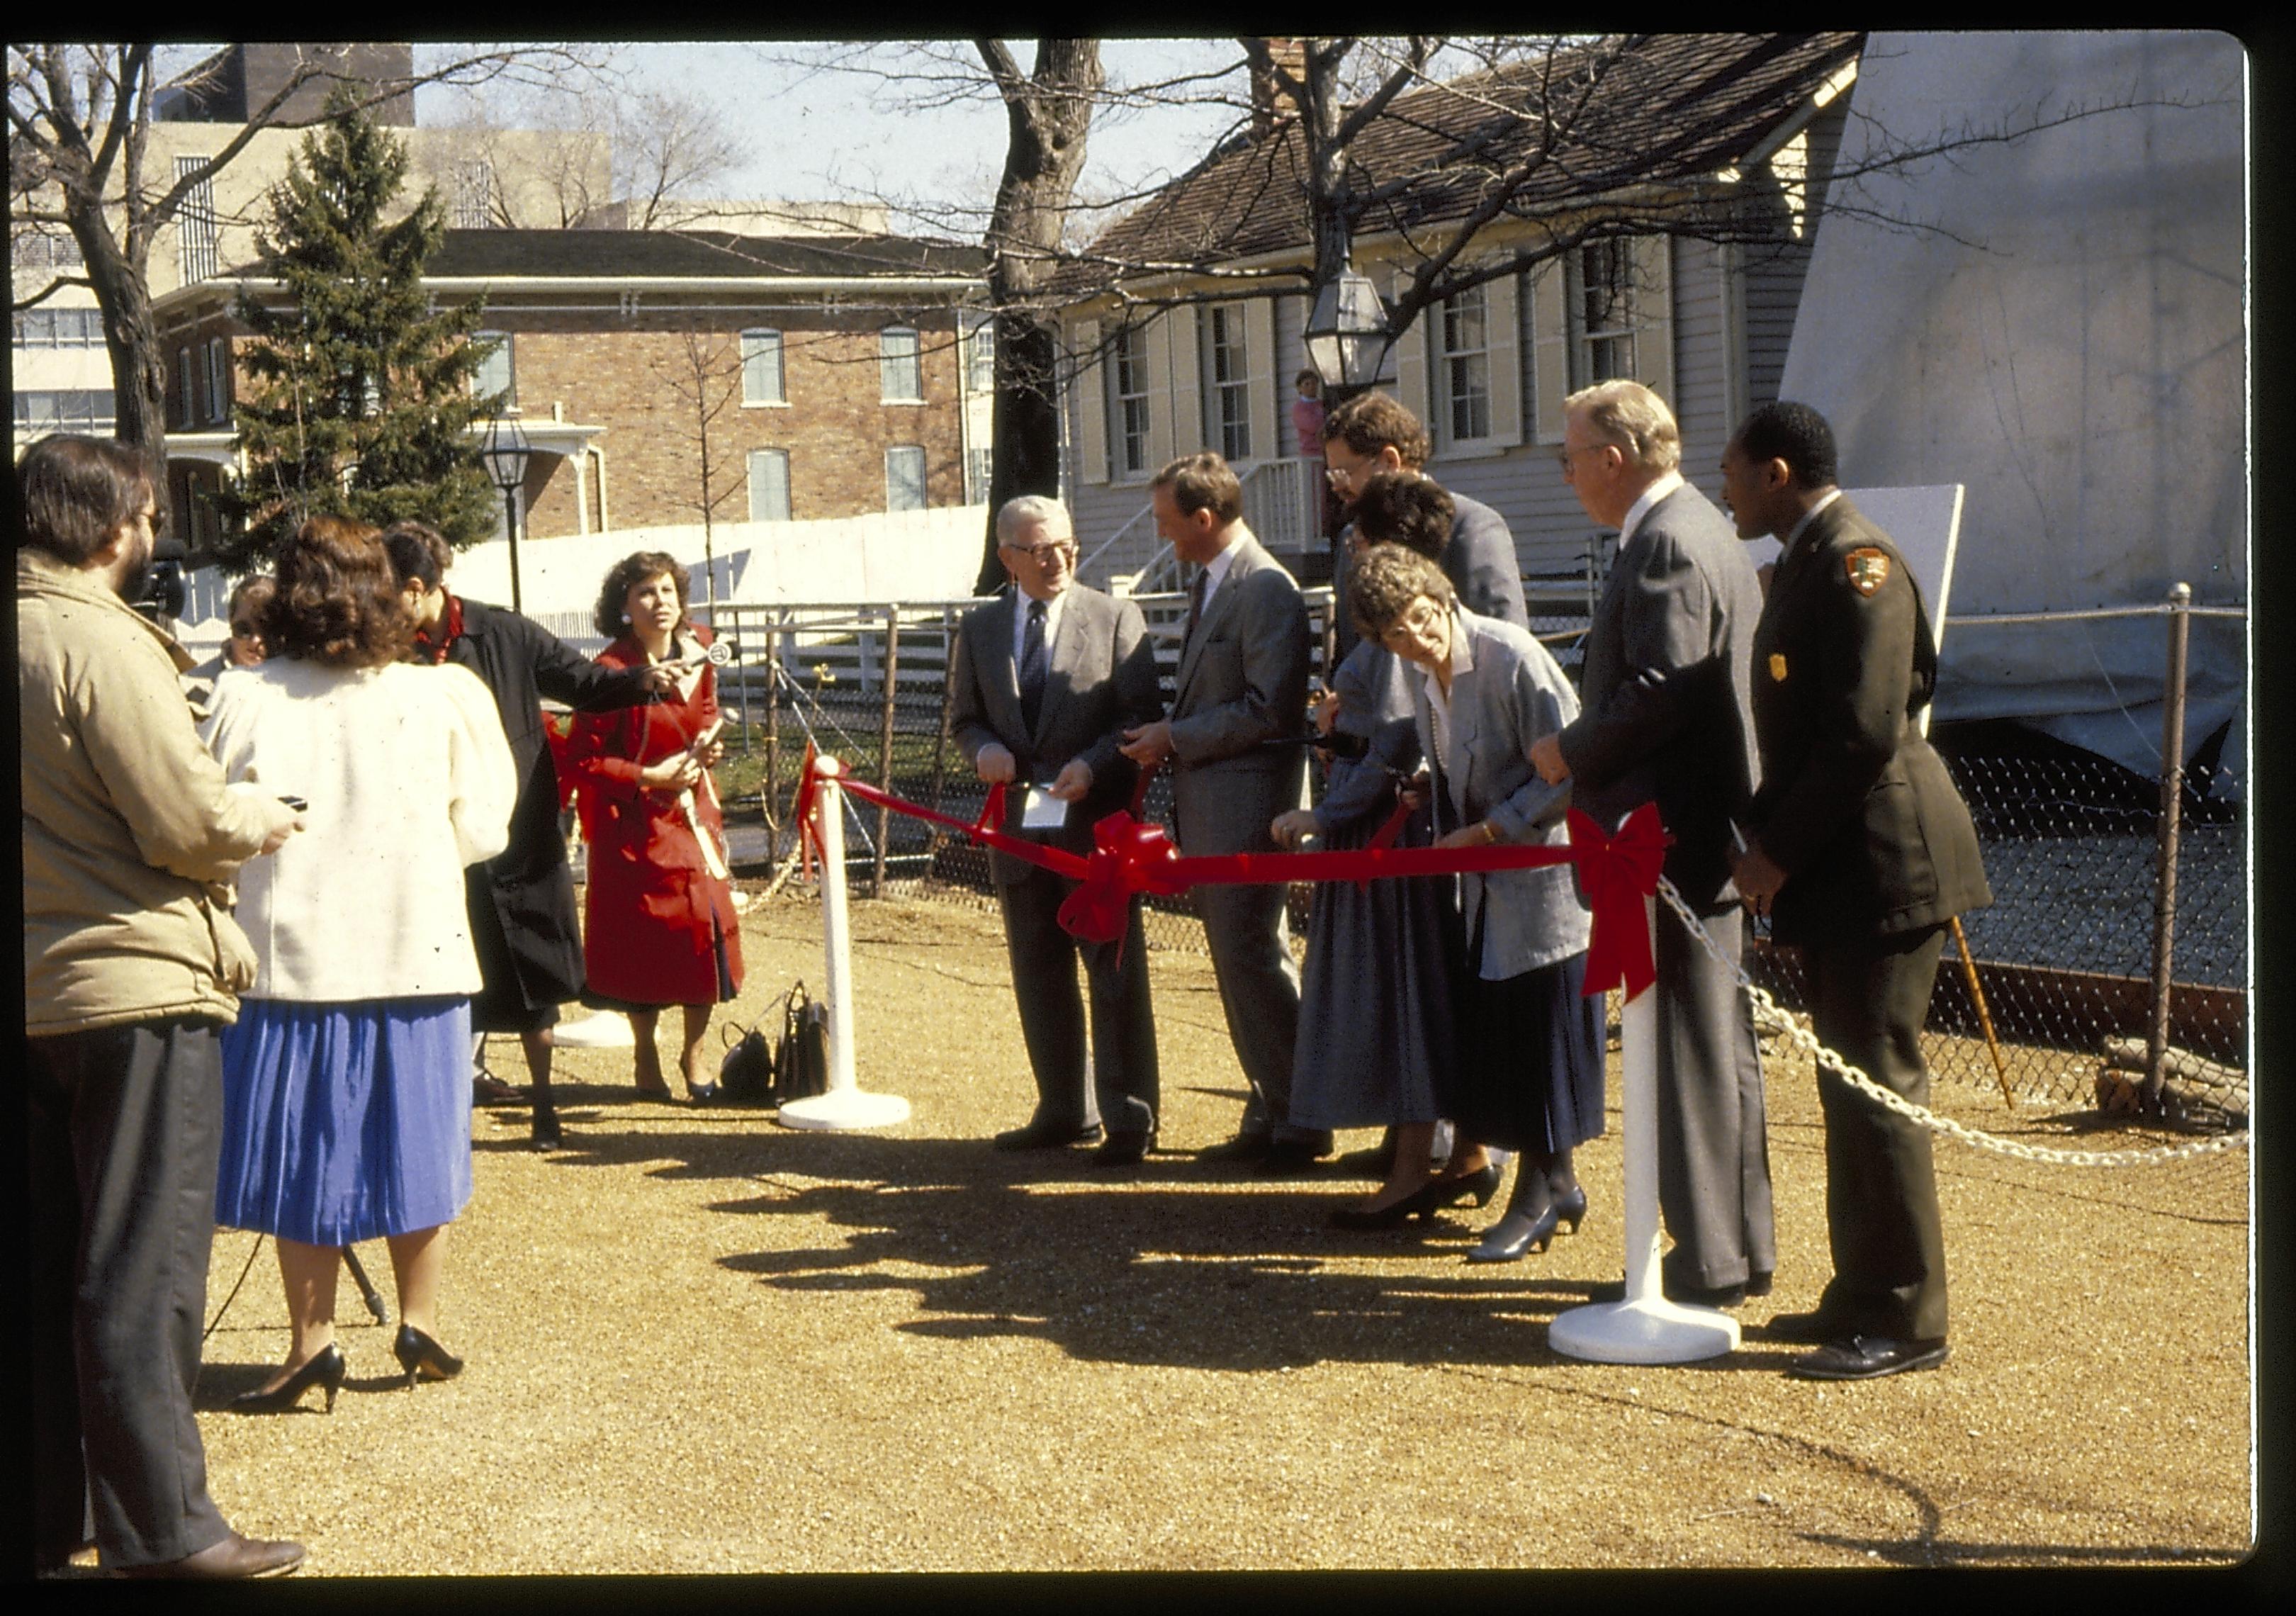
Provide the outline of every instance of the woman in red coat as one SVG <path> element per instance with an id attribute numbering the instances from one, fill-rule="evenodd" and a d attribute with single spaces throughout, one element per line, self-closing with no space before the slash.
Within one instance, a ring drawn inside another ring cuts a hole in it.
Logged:
<path id="1" fill-rule="evenodd" d="M 714 1004 L 734 998 L 743 975 L 738 925 L 727 880 L 722 817 L 708 769 L 722 755 L 714 669 L 703 657 L 709 631 L 688 621 L 685 570 L 666 553 L 640 551 L 617 564 L 605 578 L 594 622 L 612 642 L 596 660 L 615 668 L 682 663 L 676 689 L 652 705 L 576 716 L 568 750 L 570 772 L 578 783 L 588 861 L 585 927 L 586 1004 L 627 1013 L 636 1037 L 636 1085 L 643 1095 L 669 1095 L 653 1041 L 660 1010 L 669 1004 L 685 1007 L 681 1071 L 689 1098 L 701 1103 L 715 1098 L 716 1086 L 701 1079 L 701 1043 Z"/>

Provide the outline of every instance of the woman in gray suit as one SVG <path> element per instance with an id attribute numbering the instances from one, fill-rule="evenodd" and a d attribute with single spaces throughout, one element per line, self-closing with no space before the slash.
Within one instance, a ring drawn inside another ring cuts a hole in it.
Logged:
<path id="1" fill-rule="evenodd" d="M 1445 1107 L 1457 1135 L 1447 1168 L 1410 1202 L 1421 1212 L 1494 1193 L 1501 1171 L 1487 1146 L 1516 1152 L 1521 1165 L 1506 1213 L 1471 1255 L 1471 1260 L 1511 1260 L 1546 1247 L 1559 1226 L 1580 1226 L 1587 1202 L 1570 1166 L 1573 1147 L 1603 1131 L 1603 1039 L 1600 1000 L 1581 995 L 1590 922 L 1568 865 L 1462 875 L 1459 897 L 1467 946 L 1460 1062 Z M 1407 664 L 1420 746 L 1429 763 L 1438 847 L 1562 843 L 1569 786 L 1544 783 L 1528 759 L 1532 744 L 1575 718 L 1578 701 L 1552 658 L 1525 630 L 1461 609 L 1452 586 L 1434 562 L 1396 545 L 1377 545 L 1365 554 L 1351 578 L 1352 604 L 1360 624 Z"/>

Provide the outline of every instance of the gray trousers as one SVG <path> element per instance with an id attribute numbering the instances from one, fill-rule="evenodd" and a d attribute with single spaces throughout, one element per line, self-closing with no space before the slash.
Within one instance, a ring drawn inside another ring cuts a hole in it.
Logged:
<path id="1" fill-rule="evenodd" d="M 1201 886 L 1194 890 L 1233 1045 L 1251 1090 L 1240 1133 L 1286 1140 L 1306 1140 L 1320 1149 L 1330 1148 L 1330 1131 L 1293 1128 L 1289 1118 L 1300 1007 L 1300 972 L 1291 955 L 1285 914 L 1286 888 L 1280 884 Z"/>
<path id="2" fill-rule="evenodd" d="M 998 887 L 1017 1005 L 1037 1091 L 1034 1121 L 1054 1125 L 1103 1123 L 1111 1132 L 1153 1133 L 1160 1103 L 1158 1060 L 1140 899 L 1132 898 L 1122 947 L 1081 942 L 1060 926 L 1058 908 L 1078 884 L 1044 869 L 1032 869 L 1018 882 Z M 1086 1081 L 1086 1015 L 1076 979 L 1080 958 L 1089 984 L 1092 1086 Z"/>
<path id="3" fill-rule="evenodd" d="M 30 1341 L 36 1552 L 53 1563 L 78 1545 L 87 1519 L 106 1567 L 174 1562 L 224 1540 L 230 1530 L 207 1491 L 203 1448 L 194 1415 L 222 1128 L 222 1069 L 218 1023 L 202 1019 L 172 1019 L 26 1039 L 31 1246 Z"/>
<path id="4" fill-rule="evenodd" d="M 1776 1262 L 1772 1187 L 1767 1159 L 1763 1074 L 1751 1007 L 1728 969 L 1713 960 L 1668 904 L 1660 903 L 1655 925 L 1659 1183 L 1662 1219 L 1675 1243 L 1666 1260 L 1676 1281 L 1710 1289 L 1742 1284 L 1754 1273 L 1773 1273 Z M 1734 902 L 1700 918 L 1734 964 L 1742 957 L 1744 919 L 1742 906 Z"/>

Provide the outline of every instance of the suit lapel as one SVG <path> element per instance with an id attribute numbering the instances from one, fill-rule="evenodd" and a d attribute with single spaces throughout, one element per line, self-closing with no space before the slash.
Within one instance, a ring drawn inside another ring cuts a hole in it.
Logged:
<path id="1" fill-rule="evenodd" d="M 1233 547 L 1234 552 L 1218 589 L 1212 595 L 1197 626 L 1197 631 L 1185 649 L 1175 683 L 1175 707 L 1192 679 L 1203 645 L 1210 639 L 1211 629 L 1235 599 L 1234 586 L 1254 568 L 1255 542 L 1249 538 L 1240 538 Z"/>
<path id="2" fill-rule="evenodd" d="M 1001 735 L 1026 738 L 1027 733 L 1020 704 L 1017 666 L 1013 645 L 1014 620 L 1025 598 L 1016 587 L 1009 592 L 1002 610 L 988 614 L 982 623 L 992 642 L 980 649 L 983 692 L 995 709 L 992 727 Z"/>
<path id="3" fill-rule="evenodd" d="M 1075 677 L 1091 635 L 1083 619 L 1089 610 L 1081 594 L 1083 587 L 1073 583 L 1064 594 L 1052 643 L 1047 646 L 1046 686 L 1031 743 L 1041 744 L 1055 713 L 1054 690 L 1060 688 L 1078 689 L 1085 682 Z M 1064 683 L 1060 677 L 1069 675 Z"/>

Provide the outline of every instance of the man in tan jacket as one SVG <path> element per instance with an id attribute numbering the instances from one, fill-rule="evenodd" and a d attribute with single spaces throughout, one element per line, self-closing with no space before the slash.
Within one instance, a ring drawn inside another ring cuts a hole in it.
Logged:
<path id="1" fill-rule="evenodd" d="M 126 1575 L 235 1579 L 291 1571 L 304 1557 L 300 1544 L 246 1539 L 227 1525 L 206 1490 L 203 1449 L 193 1415 L 222 1120 L 220 1037 L 256 967 L 252 949 L 228 914 L 229 882 L 246 858 L 276 849 L 300 824 L 294 810 L 271 797 L 234 792 L 200 742 L 176 677 L 192 659 L 126 603 L 141 596 L 153 552 L 154 492 L 138 458 L 119 444 L 59 435 L 35 444 L 17 468 L 23 521 L 17 561 L 28 1112 L 30 1179 L 36 1571 L 58 1571 L 92 1537 L 105 1569 Z"/>

